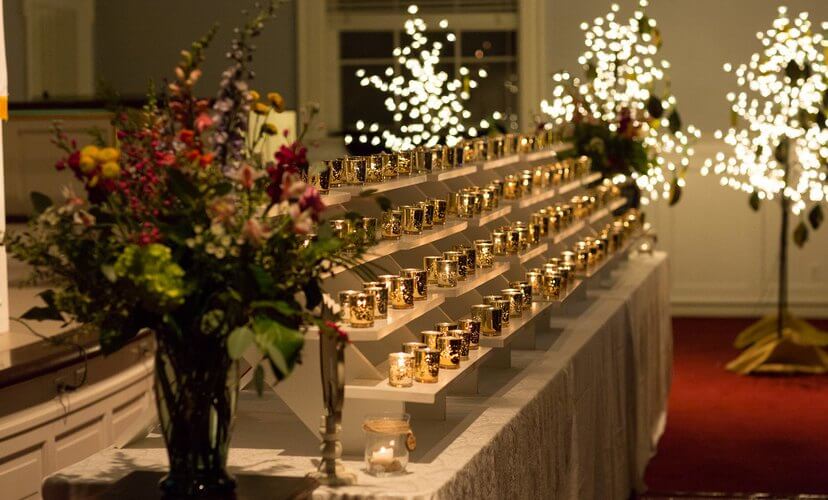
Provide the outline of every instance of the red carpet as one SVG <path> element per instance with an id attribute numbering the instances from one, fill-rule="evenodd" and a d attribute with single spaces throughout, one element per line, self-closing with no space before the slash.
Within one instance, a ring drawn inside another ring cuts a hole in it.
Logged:
<path id="1" fill-rule="evenodd" d="M 746 319 L 726 319 L 676 318 L 673 322 L 675 344 L 673 380 L 666 431 L 660 442 L 657 454 L 648 466 L 645 480 L 650 491 L 657 492 L 764 492 L 777 494 L 794 493 L 828 494 L 828 376 L 777 376 L 745 377 L 726 372 L 722 367 L 738 353 L 730 344 L 736 334 L 753 321 Z M 815 326 L 828 330 L 828 321 L 815 321 Z"/>

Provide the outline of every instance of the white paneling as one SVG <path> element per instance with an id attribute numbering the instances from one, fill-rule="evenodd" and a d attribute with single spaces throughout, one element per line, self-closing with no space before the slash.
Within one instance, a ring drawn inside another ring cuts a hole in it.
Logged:
<path id="1" fill-rule="evenodd" d="M 45 472 L 42 460 L 42 451 L 40 447 L 24 450 L 10 458 L 0 460 L 0 490 L 3 498 L 16 499 L 29 497 L 38 495 L 40 482 Z"/>

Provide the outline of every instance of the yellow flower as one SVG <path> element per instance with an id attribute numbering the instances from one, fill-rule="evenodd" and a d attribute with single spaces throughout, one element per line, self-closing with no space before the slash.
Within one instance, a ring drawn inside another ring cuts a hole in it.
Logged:
<path id="1" fill-rule="evenodd" d="M 270 110 L 269 106 L 263 103 L 257 102 L 254 106 L 253 110 L 256 114 L 263 115 L 267 114 Z"/>
<path id="2" fill-rule="evenodd" d="M 248 98 L 249 100 L 254 102 L 259 100 L 260 98 L 260 94 L 255 90 L 250 90 L 248 93 Z"/>
<path id="3" fill-rule="evenodd" d="M 284 100 L 280 93 L 275 92 L 271 92 L 267 94 L 268 101 L 269 100 L 276 112 L 280 112 L 284 111 Z"/>
<path id="4" fill-rule="evenodd" d="M 120 174 L 121 170 L 117 162 L 113 161 L 108 161 L 103 164 L 101 168 L 101 172 L 103 177 L 109 179 L 117 178 Z"/>
<path id="5" fill-rule="evenodd" d="M 113 162 L 118 160 L 120 155 L 120 151 L 115 148 L 111 147 L 107 147 L 100 150 L 97 156 L 98 161 L 103 163 L 108 162 Z"/>
<path id="6" fill-rule="evenodd" d="M 93 188 L 97 185 L 99 181 L 99 177 L 96 175 L 87 183 L 88 187 Z"/>
<path id="7" fill-rule="evenodd" d="M 79 161 L 79 165 L 81 172 L 87 174 L 93 171 L 96 166 L 96 162 L 94 158 L 90 155 L 82 154 Z"/>
<path id="8" fill-rule="evenodd" d="M 87 145 L 81 149 L 81 155 L 86 156 L 88 156 L 92 158 L 96 158 L 100 151 L 98 147 L 93 145 Z"/>
<path id="9" fill-rule="evenodd" d="M 262 131 L 264 134 L 271 135 L 277 135 L 279 132 L 278 128 L 275 124 L 269 123 L 265 123 L 262 127 Z"/>

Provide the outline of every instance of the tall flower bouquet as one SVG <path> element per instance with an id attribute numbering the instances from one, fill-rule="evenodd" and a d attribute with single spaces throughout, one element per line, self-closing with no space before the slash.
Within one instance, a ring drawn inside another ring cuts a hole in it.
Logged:
<path id="1" fill-rule="evenodd" d="M 45 305 L 31 309 L 23 318 L 34 320 L 50 319 L 93 325 L 99 329 L 102 349 L 107 353 L 117 350 L 142 330 L 153 330 L 158 345 L 156 361 L 156 397 L 172 470 L 161 486 L 172 493 L 187 494 L 232 489 L 233 481 L 225 472 L 231 422 L 237 394 L 236 361 L 254 345 L 264 355 L 254 377 L 260 384 L 267 369 L 278 379 L 286 377 L 299 359 L 307 326 L 316 325 L 322 335 L 340 335 L 334 326 L 322 317 L 320 280 L 335 265 L 354 260 L 361 251 L 359 236 L 348 242 L 333 237 L 324 223 L 316 235 L 308 234 L 321 219 L 325 206 L 316 190 L 302 180 L 309 169 L 302 138 L 317 110 L 306 109 L 298 142 L 282 147 L 275 159 L 261 157 L 261 141 L 279 131 L 266 123 L 266 115 L 282 111 L 282 97 L 272 92 L 265 100 L 247 85 L 251 77 L 252 40 L 275 11 L 273 3 L 251 17 L 247 24 L 237 30 L 228 54 L 230 65 L 223 73 L 215 99 L 198 98 L 194 89 L 214 30 L 184 51 L 163 96 L 157 100 L 151 92 L 146 107 L 121 114 L 115 119 L 116 143 L 108 146 L 102 139 L 81 147 L 58 130 L 55 143 L 65 152 L 56 169 L 70 172 L 84 185 L 84 195 L 66 189 L 63 201 L 54 203 L 43 195 L 33 194 L 36 211 L 26 231 L 6 240 L 13 254 L 56 285 L 41 295 Z"/>
<path id="2" fill-rule="evenodd" d="M 627 22 L 617 20 L 619 5 L 613 4 L 609 13 L 590 24 L 583 23 L 586 49 L 578 60 L 585 72 L 582 79 L 563 72 L 554 75 L 553 99 L 541 102 L 541 107 L 552 125 L 564 125 L 577 153 L 591 157 L 593 168 L 619 183 L 633 180 L 636 196 L 644 203 L 661 198 L 669 198 L 671 203 L 678 202 L 684 182 L 684 175 L 693 152 L 692 143 L 701 135 L 693 125 L 684 127 L 666 74 L 670 66 L 669 61 L 656 59 L 663 42 L 655 21 L 644 13 L 648 0 L 639 0 L 639 8 Z"/>

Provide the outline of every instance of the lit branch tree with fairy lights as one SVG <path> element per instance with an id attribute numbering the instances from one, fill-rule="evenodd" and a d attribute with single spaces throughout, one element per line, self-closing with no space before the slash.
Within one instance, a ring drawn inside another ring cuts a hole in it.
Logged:
<path id="1" fill-rule="evenodd" d="M 383 104 L 392 114 L 394 125 L 378 134 L 382 125 L 375 123 L 366 124 L 362 119 L 356 123 L 357 134 L 344 136 L 346 145 L 355 141 L 376 146 L 382 144 L 385 148 L 395 151 L 409 150 L 419 146 L 431 147 L 440 144 L 453 145 L 465 136 L 475 136 L 479 133 L 475 127 L 466 125 L 472 114 L 463 105 L 470 97 L 470 91 L 478 86 L 477 81 L 471 78 L 469 69 L 465 66 L 459 69 L 462 79 L 452 78 L 445 72 L 438 69 L 443 46 L 456 41 L 456 34 L 449 32 L 444 32 L 444 41 L 431 41 L 426 34 L 427 26 L 424 20 L 416 16 L 418 9 L 415 4 L 408 7 L 410 17 L 404 24 L 405 32 L 411 39 L 410 45 L 395 48 L 393 54 L 400 66 L 401 71 L 397 72 L 393 66 L 386 67 L 385 76 L 373 75 L 369 77 L 364 69 L 358 69 L 355 74 L 362 86 L 370 86 L 388 95 Z M 438 24 L 443 31 L 448 28 L 448 22 L 444 19 Z M 486 72 L 481 68 L 478 72 L 478 77 L 485 78 Z"/>
<path id="2" fill-rule="evenodd" d="M 610 13 L 580 26 L 585 33 L 586 49 L 578 60 L 585 70 L 584 78 L 580 79 L 565 72 L 555 74 L 552 99 L 541 102 L 541 108 L 553 125 L 568 125 L 577 154 L 588 155 L 592 159 L 593 167 L 618 184 L 632 179 L 640 192 L 642 205 L 661 198 L 670 198 L 671 204 L 678 201 L 684 182 L 684 175 L 693 154 L 692 143 L 701 135 L 694 126 L 683 127 L 666 72 L 670 67 L 669 61 L 657 58 L 662 42 L 656 22 L 644 13 L 648 0 L 641 0 L 634 16 L 624 23 L 617 21 L 618 5 L 613 3 Z"/>
<path id="3" fill-rule="evenodd" d="M 761 53 L 753 54 L 749 62 L 735 68 L 726 63 L 725 71 L 734 73 L 740 90 L 726 96 L 731 104 L 731 128 L 725 133 L 717 130 L 716 137 L 723 140 L 733 150 L 728 154 L 720 153 L 705 162 L 701 173 L 706 176 L 711 170 L 720 177 L 720 184 L 749 194 L 750 206 L 757 211 L 763 200 L 778 200 L 782 213 L 780 248 L 778 305 L 777 314 L 763 319 L 740 334 L 734 344 L 745 352 L 728 365 L 728 369 L 744 374 L 756 372 L 828 372 L 828 355 L 821 349 L 828 344 L 828 333 L 819 331 L 807 323 L 791 316 L 787 309 L 789 215 L 793 214 L 808 219 L 808 224 L 803 219 L 792 233 L 793 241 L 801 247 L 808 238 L 809 226 L 816 230 L 823 221 L 823 205 L 828 197 L 828 128 L 826 124 L 826 107 L 828 103 L 828 73 L 824 52 L 826 44 L 824 34 L 817 31 L 805 12 L 794 18 L 788 17 L 786 9 L 782 6 L 772 28 L 757 35 L 764 48 Z"/>

